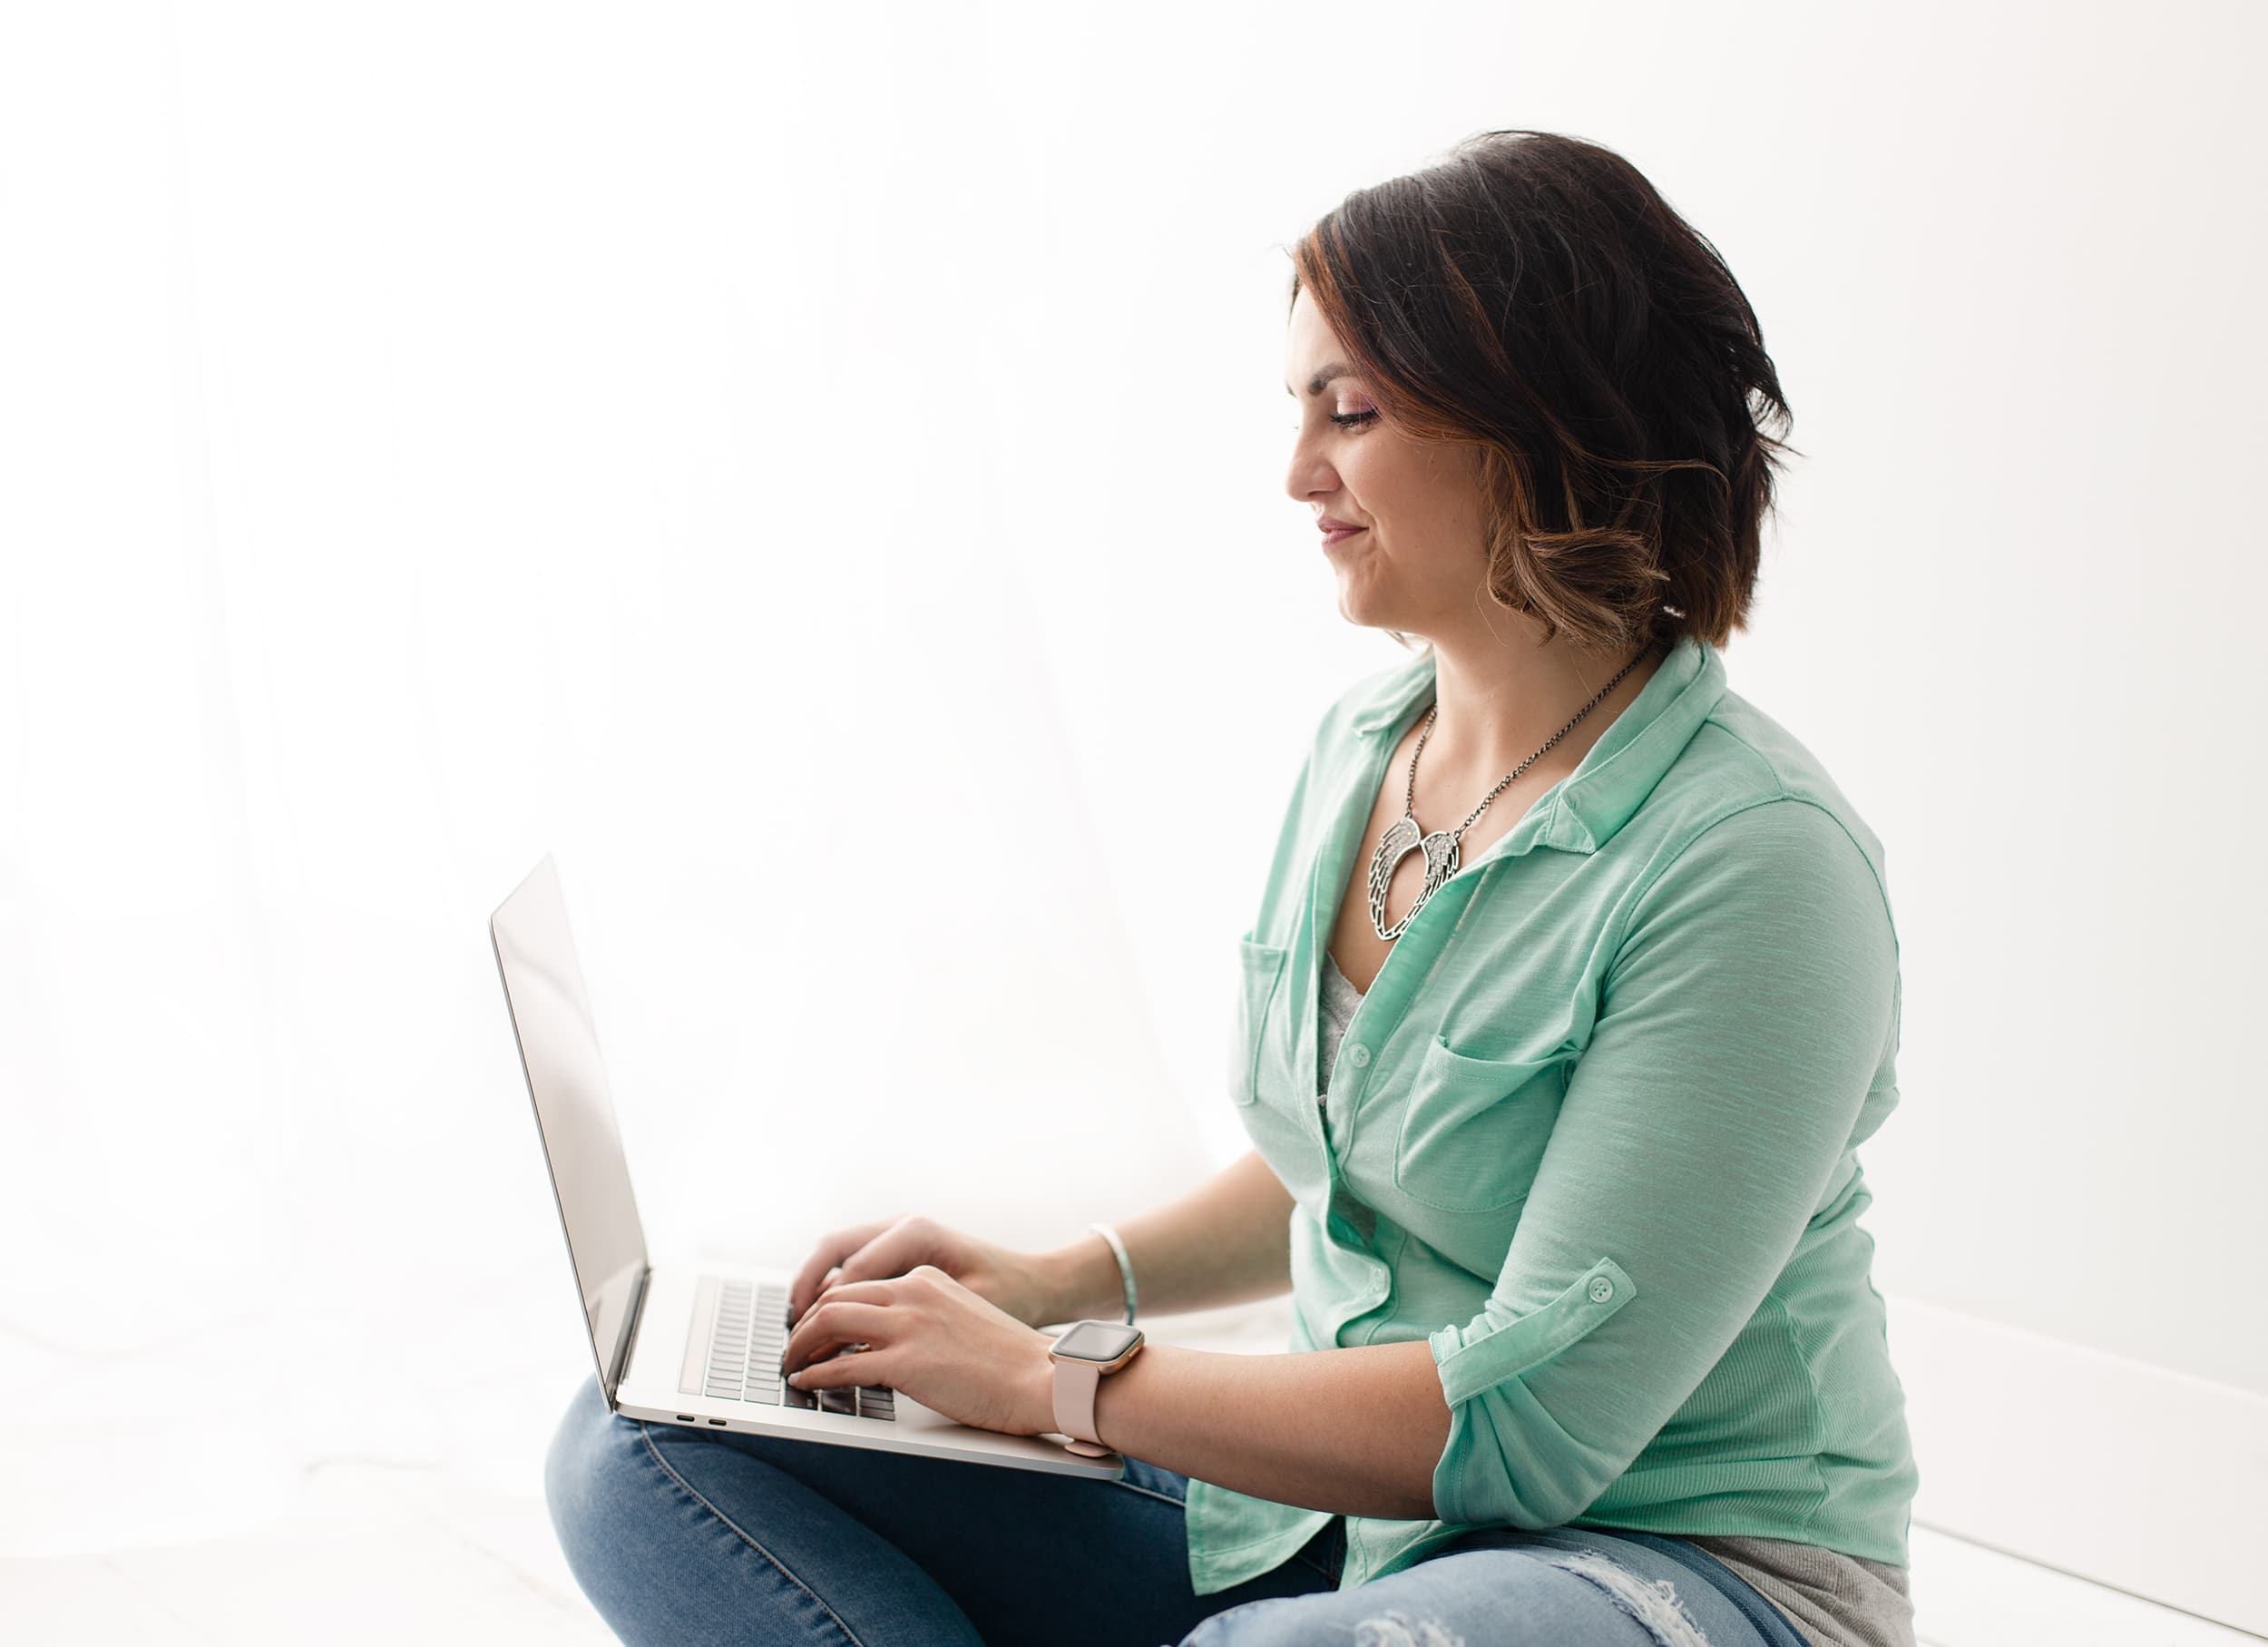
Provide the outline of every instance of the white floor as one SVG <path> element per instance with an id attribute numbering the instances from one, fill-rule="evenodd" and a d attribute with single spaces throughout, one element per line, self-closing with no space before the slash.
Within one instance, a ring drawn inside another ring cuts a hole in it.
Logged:
<path id="1" fill-rule="evenodd" d="M 116 1514 L 121 1540 L 81 1542 L 87 1553 L 0 1559 L 0 1641 L 36 1647 L 132 1642 L 267 1644 L 320 1641 L 329 1647 L 516 1643 L 607 1643 L 613 1639 L 582 1597 L 553 1542 L 540 1494 L 542 1450 L 581 1373 L 543 1332 L 533 1337 L 545 1368 L 522 1409 L 489 1425 L 418 1411 L 352 1434 L 349 1446 L 299 1466 L 295 1498 L 288 1486 L 222 1537 L 171 1539 L 134 1499 L 95 1500 L 94 1509 Z M 2219 1647 L 2260 1640 L 1917 1526 L 1912 1540 L 1917 1622 L 1927 1647 Z M 1184 1317 L 1174 1338 L 1225 1349 L 1274 1349 L 1283 1341 L 1273 1322 Z M 65 1438 L 94 1465 L 80 1477 L 101 1483 L 136 1479 L 135 1470 L 101 1455 L 102 1436 L 83 1431 Z M 0 1499 L 23 1487 L 22 1454 L 0 1458 Z M 83 1500 L 56 1508 L 58 1515 L 88 1515 Z"/>
<path id="2" fill-rule="evenodd" d="M 555 1546 L 538 1492 L 507 1495 L 451 1478 L 447 1471 L 344 1463 L 315 1470 L 293 1515 L 266 1528 L 226 1539 L 113 1554 L 0 1562 L 0 1640 L 28 1644 L 165 1642 L 184 1644 L 324 1642 L 327 1647 L 504 1642 L 611 1643 L 615 1639 L 583 1599 Z"/>
<path id="3" fill-rule="evenodd" d="M 2262 1639 L 1970 1544 L 1917 1524 L 1910 1537 L 1917 1632 L 1924 1647 L 2233 1647 Z"/>

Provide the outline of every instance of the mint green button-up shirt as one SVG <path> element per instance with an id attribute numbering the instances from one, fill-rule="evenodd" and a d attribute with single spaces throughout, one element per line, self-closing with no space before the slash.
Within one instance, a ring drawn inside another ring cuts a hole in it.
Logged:
<path id="1" fill-rule="evenodd" d="M 1325 713 L 1293 790 L 1255 926 L 1239 941 L 1242 992 L 1228 1085 L 1237 1114 L 1296 1201 L 1290 1230 L 1294 1352 L 1426 1338 L 1452 1425 L 1432 1477 L 1434 1521 L 1348 1517 L 1342 1589 L 1400 1570 L 1472 1527 L 1568 1525 L 1788 1539 L 1903 1565 L 1916 1473 L 1861 1214 L 1871 1200 L 1855 1152 L 1895 1107 L 1901 974 L 1880 844 L 1807 749 L 1727 686 L 1721 652 L 1686 637 L 1566 779 L 1538 796 L 1515 826 L 1442 886 L 1398 940 L 1347 1027 L 1318 1106 L 1319 967 L 1393 747 L 1433 699 L 1432 652 L 1359 681 Z M 1277 1566 L 1333 1517 L 1191 1480 L 1185 1518 L 1196 1593 L 1211 1594 Z"/>

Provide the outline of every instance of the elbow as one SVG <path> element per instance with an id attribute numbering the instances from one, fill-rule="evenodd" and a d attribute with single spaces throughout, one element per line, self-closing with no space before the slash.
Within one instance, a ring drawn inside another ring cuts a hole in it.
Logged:
<path id="1" fill-rule="evenodd" d="M 1447 1524 L 1512 1526 L 1533 1531 L 1563 1525 L 1587 1512 L 1601 1497 L 1619 1473 L 1620 1461 L 1579 1442 L 1543 1417 L 1526 1392 L 1515 1385 L 1510 1387 L 1527 1399 L 1517 1406 L 1502 1388 L 1468 1401 L 1453 1413 L 1451 1439 L 1435 1468 L 1432 1495 L 1437 1517 Z"/>
<path id="2" fill-rule="evenodd" d="M 1518 1481 L 1501 1474 L 1477 1479 L 1460 1480 L 1444 1486 L 1437 1477 L 1433 1498 L 1434 1515 L 1446 1524 L 1477 1525 L 1506 1525 L 1536 1532 L 1564 1525 L 1586 1512 L 1604 1492 L 1606 1485 L 1527 1476 Z"/>
<path id="3" fill-rule="evenodd" d="M 1558 1385 L 1545 1371 L 1637 1295 L 1629 1275 L 1604 1255 L 1546 1305 L 1526 1315 L 1501 1320 L 1487 1308 L 1481 1320 L 1430 1335 L 1451 1419 L 1449 1437 L 1436 1466 L 1432 1495 L 1439 1520 L 1461 1524 L 1507 1524 L 1530 1531 L 1562 1525 L 1589 1510 L 1627 1466 L 1637 1449 L 1620 1455 L 1576 1433 L 1530 1382 L 1530 1377 Z"/>

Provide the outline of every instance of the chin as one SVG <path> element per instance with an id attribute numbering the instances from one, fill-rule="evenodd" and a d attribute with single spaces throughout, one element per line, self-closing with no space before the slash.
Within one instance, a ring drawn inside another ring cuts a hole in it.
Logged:
<path id="1" fill-rule="evenodd" d="M 1409 635 L 1414 640 L 1421 638 L 1412 627 L 1414 619 L 1408 614 L 1397 613 L 1385 603 L 1343 592 L 1339 603 L 1340 614 L 1352 625 L 1383 631 L 1394 630 Z"/>

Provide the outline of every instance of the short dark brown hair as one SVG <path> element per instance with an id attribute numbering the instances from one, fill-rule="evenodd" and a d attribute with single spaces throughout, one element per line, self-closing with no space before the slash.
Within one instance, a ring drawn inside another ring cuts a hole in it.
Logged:
<path id="1" fill-rule="evenodd" d="M 1721 647 L 1747 623 L 1779 452 L 1798 450 L 1759 428 L 1768 419 L 1785 433 L 1791 419 L 1753 309 L 1715 247 L 1679 216 L 1634 165 L 1606 148 L 1567 135 L 1509 129 L 1468 137 L 1434 165 L 1351 193 L 1293 247 L 1293 302 L 1304 288 L 1371 391 L 1383 425 L 1414 439 L 1477 446 L 1489 505 L 1489 593 L 1584 650 L 1615 655 L 1692 632 Z"/>

